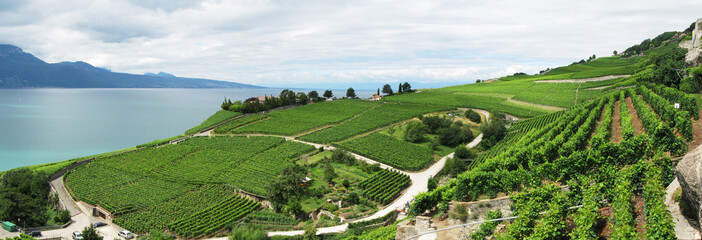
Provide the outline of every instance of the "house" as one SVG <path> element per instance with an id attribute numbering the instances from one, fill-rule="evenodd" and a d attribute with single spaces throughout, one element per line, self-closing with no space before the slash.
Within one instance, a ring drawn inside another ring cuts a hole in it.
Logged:
<path id="1" fill-rule="evenodd" d="M 260 102 L 264 102 L 266 100 L 266 96 L 264 95 L 265 96 L 260 96 L 256 97 L 259 101 Z"/>
<path id="2" fill-rule="evenodd" d="M 376 101 L 382 100 L 381 99 L 382 96 L 375 94 L 377 95 L 373 95 L 371 98 L 371 100 Z"/>

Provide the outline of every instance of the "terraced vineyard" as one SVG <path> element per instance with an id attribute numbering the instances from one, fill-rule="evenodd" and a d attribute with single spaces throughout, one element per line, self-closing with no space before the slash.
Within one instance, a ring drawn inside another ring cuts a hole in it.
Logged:
<path id="1" fill-rule="evenodd" d="M 299 223 L 299 221 L 292 217 L 284 214 L 278 213 L 273 212 L 269 210 L 262 210 L 253 213 L 248 216 L 241 221 L 247 224 L 246 225 L 257 228 L 265 230 L 273 230 L 277 231 L 288 230 L 295 228 Z"/>
<path id="2" fill-rule="evenodd" d="M 405 141 L 399 140 L 393 137 L 377 133 L 373 133 L 366 136 L 341 142 L 337 144 L 340 147 L 378 161 L 392 166 L 402 170 L 410 170 L 414 171 L 422 169 L 429 165 L 434 160 L 431 149 L 413 144 Z"/>
<path id="3" fill-rule="evenodd" d="M 253 114 L 246 116 L 226 123 L 219 126 L 214 129 L 214 133 L 220 134 L 227 133 L 228 133 L 237 128 L 250 123 L 266 118 L 264 115 L 258 114 Z"/>
<path id="4" fill-rule="evenodd" d="M 378 105 L 379 103 L 360 100 L 337 100 L 333 101 L 317 103 L 294 108 L 282 111 L 276 111 L 263 115 L 271 118 L 238 128 L 232 130 L 235 133 L 259 133 L 283 135 L 290 135 L 330 124 L 341 122 Z"/>
<path id="5" fill-rule="evenodd" d="M 401 191 L 408 187 L 412 183 L 409 176 L 396 171 L 386 170 L 382 170 L 372 177 L 360 183 L 359 185 L 363 190 L 363 195 L 367 198 L 385 205 L 389 203 L 399 195 Z"/>
<path id="6" fill-rule="evenodd" d="M 370 131 L 377 128 L 408 119 L 427 113 L 441 111 L 450 109 L 450 107 L 444 107 L 429 105 L 405 104 L 397 104 L 392 103 L 388 104 L 383 104 L 378 107 L 365 112 L 357 117 L 338 125 L 315 132 L 300 137 L 301 140 L 320 143 L 330 143 L 346 139 L 356 135 Z"/>
<path id="7" fill-rule="evenodd" d="M 680 96 L 680 92 L 660 96 L 652 90 L 661 87 L 643 85 L 633 89 L 611 92 L 591 102 L 581 104 L 566 111 L 548 124 L 524 123 L 537 126 L 528 131 L 516 131 L 492 150 L 477 159 L 471 164 L 469 171 L 462 173 L 454 180 L 432 191 L 416 195 L 410 211 L 418 214 L 435 206 L 445 206 L 450 200 L 471 201 L 484 197 L 494 197 L 501 193 L 518 193 L 511 196 L 515 210 L 514 214 L 521 217 L 509 224 L 503 236 L 509 239 L 540 239 L 546 236 L 569 236 L 575 239 L 587 238 L 596 234 L 599 215 L 598 210 L 612 202 L 616 220 L 611 227 L 612 233 L 625 239 L 639 238 L 662 239 L 671 239 L 673 222 L 663 203 L 664 187 L 673 179 L 670 159 L 667 155 L 678 156 L 686 153 L 687 132 L 691 131 L 689 111 L 699 111 L 695 105 L 687 109 L 672 109 L 672 96 Z M 632 214 L 632 198 L 631 186 L 644 186 L 642 195 L 645 206 L 645 226 L 650 228 L 648 232 L 638 232 Z M 612 126 L 620 123 L 622 138 L 621 143 L 613 143 Z M 620 122 L 614 121 L 615 101 L 619 101 Z M 640 132 L 635 132 L 632 125 L 639 118 L 643 126 Z M 576 228 L 567 228 L 559 223 L 565 222 L 567 218 L 574 222 Z M 581 209 L 569 211 L 567 206 L 583 205 Z M 557 186 L 569 185 L 570 193 Z M 626 102 L 630 99 L 634 107 L 628 108 Z M 533 121 L 546 121 L 538 118 Z"/>
<path id="8" fill-rule="evenodd" d="M 200 228 L 193 229 L 180 225 L 170 225 L 174 221 L 189 216 L 200 216 L 206 213 L 196 213 L 196 210 L 208 208 L 219 209 L 230 206 L 219 206 L 233 195 L 234 188 L 240 189 L 257 194 L 264 194 L 264 187 L 266 182 L 292 164 L 291 159 L 314 150 L 313 146 L 295 142 L 286 142 L 283 138 L 271 137 L 230 137 L 195 137 L 175 145 L 168 145 L 157 148 L 148 148 L 103 159 L 95 160 L 72 171 L 66 176 L 65 181 L 77 199 L 93 204 L 98 204 L 108 210 L 116 217 L 114 221 L 133 231 L 138 232 L 175 227 L 188 236 L 193 237 L 221 229 L 221 225 L 204 225 Z M 246 202 L 246 209 L 258 207 Z M 227 215 L 228 216 L 239 216 L 238 212 Z M 245 214 L 251 211 L 240 211 Z"/>
<path id="9" fill-rule="evenodd" d="M 260 203 L 236 196 L 232 196 L 227 199 L 219 203 L 187 217 L 170 224 L 169 229 L 180 236 L 188 238 L 203 237 L 220 230 L 228 224 L 234 223 L 260 207 Z"/>

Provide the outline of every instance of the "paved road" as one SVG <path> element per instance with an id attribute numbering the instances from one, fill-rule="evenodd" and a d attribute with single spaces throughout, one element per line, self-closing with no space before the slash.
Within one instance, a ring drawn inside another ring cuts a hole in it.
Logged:
<path id="1" fill-rule="evenodd" d="M 377 212 L 367 217 L 355 220 L 353 221 L 364 221 L 379 218 L 392 211 L 403 209 L 409 203 L 413 200 L 414 196 L 422 192 L 428 191 L 428 187 L 427 185 L 428 179 L 439 173 L 444 166 L 447 158 L 453 157 L 454 153 L 451 153 L 441 159 L 428 168 L 421 172 L 402 172 L 409 175 L 412 183 L 402 195 L 393 202 Z M 344 224 L 331 227 L 323 228 L 319 228 L 317 231 L 317 235 L 329 233 L 339 233 L 344 232 L 348 229 L 348 224 Z M 277 232 L 269 232 L 268 235 L 273 236 L 280 235 L 291 236 L 304 234 L 304 231 L 281 231 Z M 480 134 L 470 143 L 466 146 L 472 148 L 478 145 L 482 139 L 483 135 Z M 357 159 L 372 163 L 377 163 L 377 161 L 352 153 Z M 390 166 L 382 164 L 381 165 L 382 168 L 398 170 Z M 332 146 L 327 146 L 332 148 Z"/>

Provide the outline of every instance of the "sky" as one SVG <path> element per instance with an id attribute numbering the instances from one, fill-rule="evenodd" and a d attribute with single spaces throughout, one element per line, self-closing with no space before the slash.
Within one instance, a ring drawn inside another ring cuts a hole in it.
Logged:
<path id="1" fill-rule="evenodd" d="M 117 72 L 140 74 L 163 71 L 182 77 L 204 78 L 273 87 L 375 89 L 387 83 L 394 87 L 401 82 L 408 82 L 416 88 L 439 87 L 473 82 L 477 79 L 490 79 L 518 72 L 535 73 L 543 69 L 566 65 L 592 55 L 607 56 L 666 31 L 682 31 L 702 15 L 702 1 L 694 0 L 646 1 L 642 0 L 538 1 L 511 0 L 447 1 L 373 0 L 293 1 L 88 0 L 2 0 L 0 4 L 0 43 L 13 44 L 48 62 L 82 61 Z"/>

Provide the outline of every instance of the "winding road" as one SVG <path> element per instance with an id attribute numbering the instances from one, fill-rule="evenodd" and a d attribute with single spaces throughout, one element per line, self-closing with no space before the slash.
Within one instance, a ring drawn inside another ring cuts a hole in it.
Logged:
<path id="1" fill-rule="evenodd" d="M 70 239 L 72 232 L 76 231 L 80 231 L 85 227 L 97 222 L 108 222 L 107 226 L 96 229 L 98 233 L 107 239 L 120 239 L 116 234 L 124 229 L 103 219 L 91 216 L 91 213 L 87 206 L 75 201 L 68 192 L 63 183 L 62 177 L 50 182 L 52 190 L 58 194 L 60 204 L 71 213 L 73 222 L 68 227 L 61 229 L 42 231 L 45 237 L 55 237 L 59 238 Z M 353 222 L 370 220 L 379 218 L 392 211 L 403 209 L 413 200 L 414 196 L 422 192 L 428 191 L 427 180 L 439 173 L 445 164 L 447 158 L 453 157 L 454 153 L 448 154 L 423 171 L 419 172 L 408 172 L 396 169 L 393 167 L 354 153 L 350 153 L 357 159 L 372 164 L 378 163 L 384 169 L 390 169 L 401 172 L 410 176 L 412 183 L 399 198 L 372 215 L 362 218 L 353 220 Z M 331 233 L 341 233 L 346 231 L 348 227 L 348 223 L 331 227 L 321 228 L 317 229 L 317 235 Z M 308 144 L 318 148 L 322 147 L 327 150 L 337 149 L 333 146 L 302 141 L 289 136 L 265 135 L 284 138 L 287 140 Z M 284 235 L 289 236 L 300 235 L 304 234 L 304 230 L 296 231 L 268 232 L 268 236 Z M 480 134 L 471 142 L 466 147 L 473 148 L 481 142 L 483 134 Z M 191 136 L 212 136 L 212 129 L 208 130 Z M 488 120 L 490 116 L 489 112 L 482 110 L 476 109 L 474 110 L 484 115 Z M 10 235 L 2 237 L 14 237 L 18 233 L 10 233 Z M 260 134 L 250 134 L 249 136 L 265 136 Z M 211 239 L 224 240 L 229 238 L 213 238 Z"/>

